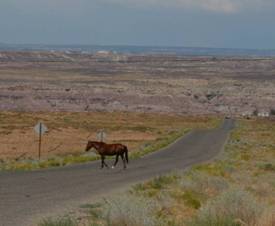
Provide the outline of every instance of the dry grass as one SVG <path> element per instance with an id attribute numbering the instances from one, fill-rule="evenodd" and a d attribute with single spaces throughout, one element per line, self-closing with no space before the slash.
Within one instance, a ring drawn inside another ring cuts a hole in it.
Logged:
<path id="1" fill-rule="evenodd" d="M 212 200 L 206 203 L 206 205 L 201 208 L 198 213 L 191 221 L 186 224 L 189 226 L 199 226 L 203 225 L 214 226 L 232 226 L 251 225 L 255 225 L 258 219 L 261 215 L 263 210 L 263 206 L 257 202 L 257 200 L 250 194 L 242 190 L 236 189 L 231 189 L 222 193 Z"/>
<path id="2" fill-rule="evenodd" d="M 163 179 L 159 178 L 156 180 L 161 184 L 155 183 L 156 179 L 143 184 L 135 185 L 133 192 L 138 196 L 143 196 L 160 201 L 159 197 L 165 197 L 169 200 L 169 205 L 163 205 L 161 214 L 167 222 L 174 223 L 170 225 L 217 225 L 222 226 L 226 225 L 234 226 L 245 225 L 270 226 L 274 226 L 275 186 L 274 161 L 275 153 L 275 121 L 269 120 L 239 120 L 236 128 L 232 133 L 224 152 L 217 160 L 210 163 L 197 165 L 187 172 L 169 176 L 170 180 L 164 177 Z"/>
<path id="3" fill-rule="evenodd" d="M 239 120 L 237 127 L 233 132 L 223 154 L 215 161 L 211 163 L 203 164 L 196 166 L 184 173 L 178 172 L 168 175 L 156 178 L 145 183 L 135 185 L 129 192 L 129 196 L 118 203 L 128 203 L 124 200 L 132 200 L 130 206 L 139 206 L 139 200 L 144 200 L 157 206 L 154 210 L 147 211 L 145 207 L 142 208 L 146 210 L 143 214 L 149 219 L 155 219 L 163 225 L 178 226 L 275 226 L 275 176 L 273 168 L 275 153 L 275 122 L 271 120 Z M 132 220 L 129 216 L 135 215 L 135 208 L 127 208 L 128 214 L 120 218 L 121 214 L 118 212 L 114 212 L 117 219 L 123 219 L 118 225 L 131 225 Z M 91 217 L 88 225 L 98 225 Z M 98 213 L 107 222 L 107 217 Z M 115 206 L 111 199 L 110 203 Z M 114 206 L 112 209 L 117 210 Z"/>
<path id="4" fill-rule="evenodd" d="M 71 218 L 72 217 L 63 217 L 58 219 L 54 219 L 48 218 L 50 219 L 45 219 L 38 225 L 41 226 L 77 226 L 77 222 L 76 220 Z"/>
<path id="5" fill-rule="evenodd" d="M 198 127 L 213 127 L 217 125 L 220 120 L 216 118 L 204 117 L 199 118 L 168 115 L 117 112 L 110 113 L 106 112 L 84 113 L 70 113 L 66 112 L 52 113 L 32 113 L 0 112 L 0 141 L 1 145 L 0 154 L 0 162 L 11 162 L 14 167 L 4 167 L 9 169 L 18 168 L 43 168 L 49 165 L 54 166 L 65 165 L 71 162 L 80 162 L 89 161 L 95 159 L 94 155 L 83 155 L 87 140 L 92 139 L 96 139 L 97 132 L 102 129 L 107 133 L 107 143 L 117 142 L 125 144 L 128 146 L 132 156 L 136 157 L 161 148 L 192 129 Z M 35 163 L 33 167 L 26 164 L 37 159 L 38 152 L 38 137 L 33 128 L 39 120 L 45 123 L 49 130 L 43 137 L 42 144 L 42 160 L 47 163 Z M 48 159 L 52 160 L 49 163 Z"/>
<path id="6" fill-rule="evenodd" d="M 255 226 L 274 226 L 275 224 L 275 208 L 271 208 L 266 210 L 265 211 L 262 215 L 257 221 L 257 222 Z"/>
<path id="7" fill-rule="evenodd" d="M 153 213 L 159 208 L 158 207 L 155 202 L 153 202 L 144 198 L 139 198 L 135 196 L 127 195 L 128 196 L 120 196 L 107 200 L 103 208 L 103 214 L 102 212 L 103 219 L 108 226 L 157 226 L 161 224 Z"/>

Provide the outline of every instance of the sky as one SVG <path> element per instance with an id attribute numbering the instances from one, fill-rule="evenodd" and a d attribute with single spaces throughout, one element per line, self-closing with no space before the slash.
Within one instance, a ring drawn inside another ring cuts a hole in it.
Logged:
<path id="1" fill-rule="evenodd" d="M 207 47 L 230 48 L 275 49 L 275 0 L 0 0 L 0 43 L 21 44 L 73 44 L 96 45 L 128 45 L 161 46 Z"/>

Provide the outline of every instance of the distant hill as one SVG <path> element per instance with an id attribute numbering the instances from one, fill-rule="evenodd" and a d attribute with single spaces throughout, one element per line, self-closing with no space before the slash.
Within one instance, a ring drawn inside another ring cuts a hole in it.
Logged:
<path id="1" fill-rule="evenodd" d="M 94 53 L 100 51 L 107 51 L 128 54 L 171 54 L 191 56 L 253 56 L 275 56 L 275 49 L 241 49 L 219 48 L 212 48 L 190 47 L 165 47 L 143 46 L 110 46 L 88 45 L 43 45 L 21 44 L 8 44 L 0 42 L 0 51 L 35 51 L 33 50 L 42 51 L 74 51 L 86 53 Z"/>

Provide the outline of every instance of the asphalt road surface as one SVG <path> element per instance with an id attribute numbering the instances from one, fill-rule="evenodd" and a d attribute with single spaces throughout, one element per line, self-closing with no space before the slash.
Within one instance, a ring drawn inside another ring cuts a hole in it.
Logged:
<path id="1" fill-rule="evenodd" d="M 190 133 L 165 149 L 135 160 L 130 160 L 127 170 L 123 170 L 121 160 L 118 164 L 116 169 L 107 169 L 101 170 L 99 161 L 86 164 L 32 172 L 4 172 L 0 173 L 0 226 L 29 226 L 35 225 L 38 220 L 45 216 L 57 215 L 83 204 L 91 202 L 101 196 L 126 188 L 131 184 L 137 183 L 174 170 L 184 169 L 191 165 L 209 160 L 216 156 L 223 148 L 230 131 L 234 126 L 234 120 L 230 119 L 226 119 L 220 128 L 209 130 L 197 130 Z"/>

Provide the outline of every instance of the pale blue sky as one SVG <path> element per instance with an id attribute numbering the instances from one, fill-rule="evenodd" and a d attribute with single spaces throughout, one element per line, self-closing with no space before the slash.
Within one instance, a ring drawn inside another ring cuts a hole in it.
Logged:
<path id="1" fill-rule="evenodd" d="M 44 44 L 89 44 L 112 45 L 147 45 L 201 47 L 258 48 L 275 49 L 275 0 L 0 0 L 0 42 L 11 43 Z"/>

